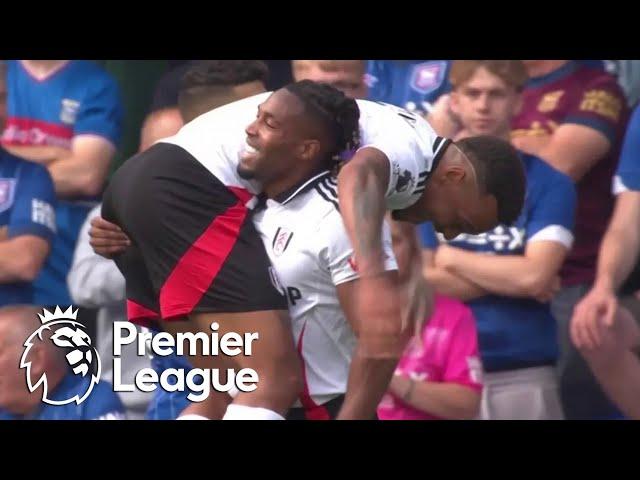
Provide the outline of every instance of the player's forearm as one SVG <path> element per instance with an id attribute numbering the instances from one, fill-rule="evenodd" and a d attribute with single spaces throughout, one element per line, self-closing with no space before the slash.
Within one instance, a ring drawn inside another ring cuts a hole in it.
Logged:
<path id="1" fill-rule="evenodd" d="M 385 199 L 386 189 L 379 170 L 375 165 L 368 165 L 363 161 L 352 163 L 353 161 L 345 166 L 339 177 L 339 195 L 340 209 L 345 227 L 354 248 L 359 271 L 361 276 L 374 275 L 384 272 L 384 260 L 381 233 L 384 216 L 386 210 Z"/>
<path id="2" fill-rule="evenodd" d="M 0 283 L 27 282 L 31 282 L 36 278 L 46 259 L 46 254 L 41 256 L 40 252 L 26 250 L 17 237 L 0 243 Z"/>
<path id="3" fill-rule="evenodd" d="M 523 255 L 499 256 L 479 254 L 459 250 L 456 254 L 456 261 L 447 267 L 448 270 L 478 285 L 487 291 L 499 295 L 518 297 L 536 297 L 545 290 L 553 279 L 555 275 L 542 266 Z"/>
<path id="4" fill-rule="evenodd" d="M 480 394 L 469 387 L 454 383 L 443 383 L 413 380 L 403 376 L 395 376 L 392 383 L 391 393 L 413 408 L 439 418 L 454 420 L 466 420 L 476 418 L 479 412 L 480 400 Z"/>
<path id="5" fill-rule="evenodd" d="M 362 356 L 358 352 L 358 348 L 356 348 L 351 364 L 347 389 L 344 402 L 336 419 L 343 420 L 354 420 L 363 419 L 367 420 L 375 418 L 376 409 L 384 394 L 387 389 L 392 376 L 397 364 L 398 359 L 376 359 Z"/>
<path id="6" fill-rule="evenodd" d="M 466 279 L 456 275 L 448 271 L 438 267 L 427 266 L 423 270 L 426 280 L 441 294 L 458 299 L 464 302 L 470 301 L 488 294 L 486 290 Z"/>
<path id="7" fill-rule="evenodd" d="M 93 163 L 75 161 L 71 156 L 63 159 L 59 159 L 51 163 L 48 167 L 50 173 L 52 177 L 57 195 L 63 198 L 67 197 L 82 196 L 94 196 L 100 194 L 106 180 L 108 165 L 104 166 L 99 166 Z"/>

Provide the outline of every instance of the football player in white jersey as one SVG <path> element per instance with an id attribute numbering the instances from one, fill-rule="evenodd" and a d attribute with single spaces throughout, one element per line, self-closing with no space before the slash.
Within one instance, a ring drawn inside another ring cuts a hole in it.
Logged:
<path id="1" fill-rule="evenodd" d="M 348 139 L 341 137 L 339 111 L 315 106 L 323 101 L 329 106 L 335 98 L 344 99 L 334 88 L 303 80 L 270 94 L 260 95 L 208 112 L 187 125 L 175 136 L 164 141 L 185 150 L 228 188 L 240 188 L 256 194 L 264 183 L 282 187 L 281 178 L 304 162 L 334 154 L 337 147 L 349 143 L 360 146 L 339 174 L 339 202 L 344 224 L 355 250 L 355 260 L 360 272 L 360 280 L 353 296 L 362 354 L 374 358 L 398 358 L 406 340 L 401 323 L 401 303 L 397 282 L 385 273 L 381 231 L 385 210 L 392 209 L 395 219 L 418 223 L 430 219 L 448 238 L 464 232 L 476 233 L 488 230 L 500 222 L 509 223 L 517 217 L 523 204 L 525 182 L 522 164 L 508 143 L 492 137 L 479 137 L 454 143 L 436 136 L 426 121 L 394 107 L 363 101 L 357 103 L 360 114 L 358 138 Z M 92 235 L 97 253 L 108 252 L 109 239 L 116 234 L 104 223 L 96 223 Z"/>

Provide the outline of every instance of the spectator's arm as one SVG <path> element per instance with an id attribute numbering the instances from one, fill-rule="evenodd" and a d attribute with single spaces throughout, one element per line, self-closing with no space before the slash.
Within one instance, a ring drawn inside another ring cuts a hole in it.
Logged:
<path id="1" fill-rule="evenodd" d="M 596 163 L 606 155 L 611 146 L 609 139 L 601 132 L 588 126 L 573 124 L 563 124 L 557 128 L 547 143 L 539 150 L 538 155 L 558 170 L 566 174 L 577 182 L 594 167 Z"/>
<path id="2" fill-rule="evenodd" d="M 67 279 L 69 290 L 74 303 L 89 308 L 99 308 L 113 304 L 125 302 L 125 280 L 113 261 L 102 257 L 94 253 L 89 243 L 89 237 L 90 219 L 100 215 L 100 205 L 90 212 L 81 229 L 78 238 L 71 267 Z"/>
<path id="3" fill-rule="evenodd" d="M 634 267 L 640 250 L 640 191 L 626 191 L 618 194 L 614 212 L 600 248 L 597 270 L 596 284 L 609 290 L 614 291 L 618 289 L 630 274 Z"/>
<path id="4" fill-rule="evenodd" d="M 554 241 L 537 241 L 528 243 L 524 255 L 507 255 L 503 256 L 480 254 L 445 245 L 440 246 L 436 254 L 435 261 L 436 266 L 443 268 L 472 282 L 494 294 L 516 297 L 529 297 L 534 298 L 543 297 L 551 286 L 566 256 L 568 249 L 564 244 Z"/>
<path id="5" fill-rule="evenodd" d="M 434 265 L 434 258 L 435 252 L 430 249 L 423 249 L 423 274 L 428 283 L 437 291 L 444 295 L 459 299 L 464 302 L 489 294 L 486 290 L 466 279 Z"/>
<path id="6" fill-rule="evenodd" d="M 0 236 L 0 282 L 4 283 L 17 282 L 30 282 L 36 278 L 43 265 L 50 251 L 50 246 L 56 234 L 55 197 L 52 180 L 45 167 L 25 162 L 19 169 L 20 174 L 16 184 L 15 197 L 7 225 L 1 229 Z"/>
<path id="7" fill-rule="evenodd" d="M 101 192 L 109 170 L 110 162 L 115 152 L 115 146 L 108 140 L 102 137 L 94 135 L 79 135 L 74 138 L 70 155 L 57 159 L 48 165 L 49 171 L 53 179 L 57 195 L 61 197 L 86 196 L 95 196 Z"/>
<path id="8" fill-rule="evenodd" d="M 0 242 L 0 283 L 27 282 L 33 281 L 37 276 L 45 261 L 50 249 L 50 243 L 45 239 L 35 235 L 21 235 L 16 237 Z"/>
<path id="9" fill-rule="evenodd" d="M 574 181 L 578 181 L 604 157 L 618 140 L 618 131 L 626 117 L 626 98 L 613 76 L 603 75 L 591 79 L 571 105 L 562 124 L 554 130 L 548 143 L 539 150 L 538 155 L 557 169 L 569 175 Z"/>

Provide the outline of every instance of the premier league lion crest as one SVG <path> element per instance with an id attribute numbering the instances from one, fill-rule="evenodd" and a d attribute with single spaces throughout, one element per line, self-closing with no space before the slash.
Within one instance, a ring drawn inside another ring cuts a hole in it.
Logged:
<path id="1" fill-rule="evenodd" d="M 43 384 L 42 402 L 53 405 L 64 405 L 74 402 L 79 405 L 87 398 L 99 380 L 101 373 L 101 364 L 97 351 L 83 325 L 76 321 L 78 310 L 73 311 L 71 305 L 64 313 L 57 305 L 53 313 L 43 308 L 43 314 L 38 314 L 42 324 L 36 331 L 31 334 L 24 344 L 25 350 L 21 358 L 20 367 L 26 369 L 26 378 L 29 391 L 33 392 Z M 28 359 L 30 351 L 36 341 L 51 341 L 56 346 L 64 350 L 66 360 L 73 374 L 85 377 L 90 376 L 90 381 L 87 390 L 81 395 L 77 394 L 71 398 L 59 400 L 48 399 L 49 391 L 47 377 L 45 373 L 33 382 L 31 372 L 31 363 Z M 43 333 L 47 331 L 54 332 L 49 339 L 43 337 Z"/>

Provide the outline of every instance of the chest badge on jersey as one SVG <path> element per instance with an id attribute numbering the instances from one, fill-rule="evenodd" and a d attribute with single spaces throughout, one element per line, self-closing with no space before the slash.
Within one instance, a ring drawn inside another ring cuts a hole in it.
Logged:
<path id="1" fill-rule="evenodd" d="M 545 113 L 555 110 L 558 106 L 559 101 L 564 93 L 563 89 L 545 94 L 539 103 L 537 109 L 541 112 Z"/>
<path id="2" fill-rule="evenodd" d="M 14 198 L 15 184 L 15 179 L 0 179 L 0 213 L 1 213 L 7 210 L 12 206 Z"/>
<path id="3" fill-rule="evenodd" d="M 278 227 L 278 228 L 272 242 L 272 248 L 275 255 L 278 256 L 282 255 L 287 248 L 292 238 L 293 233 L 282 227 Z"/>
<path id="4" fill-rule="evenodd" d="M 61 108 L 59 119 L 62 123 L 71 125 L 75 124 L 77 116 L 80 106 L 80 102 L 70 99 L 62 99 Z"/>
<path id="5" fill-rule="evenodd" d="M 411 88 L 422 94 L 427 94 L 432 92 L 442 85 L 445 77 L 446 66 L 446 62 L 442 61 L 436 62 L 428 62 L 419 64 L 414 66 L 410 81 Z"/>

